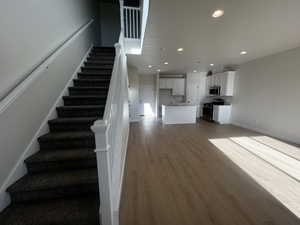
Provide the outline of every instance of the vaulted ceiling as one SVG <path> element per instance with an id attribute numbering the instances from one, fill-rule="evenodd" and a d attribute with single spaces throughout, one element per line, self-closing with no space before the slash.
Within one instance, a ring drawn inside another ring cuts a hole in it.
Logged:
<path id="1" fill-rule="evenodd" d="M 158 69 L 166 73 L 183 73 L 190 72 L 194 70 L 201 71 L 206 71 L 210 69 L 227 65 L 239 65 L 248 61 L 300 46 L 300 0 L 188 0 L 184 1 L 180 0 L 151 0 L 150 5 L 149 18 L 146 30 L 142 56 L 136 56 L 130 55 L 128 60 L 130 64 L 138 67 L 140 73 L 147 74 L 153 74 Z M 224 16 L 218 19 L 212 18 L 212 13 L 217 9 L 223 9 L 225 12 Z M 241 56 L 239 52 L 246 50 L 249 54 Z M 181 53 L 177 52 L 178 47 L 185 50 Z M 152 64 L 152 69 L 147 67 Z M 210 64 L 216 65 L 211 68 Z M 163 64 L 167 61 L 168 65 Z"/>

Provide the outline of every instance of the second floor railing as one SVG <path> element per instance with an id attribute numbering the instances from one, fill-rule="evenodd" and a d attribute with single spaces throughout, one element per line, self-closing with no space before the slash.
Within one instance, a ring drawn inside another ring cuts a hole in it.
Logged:
<path id="1" fill-rule="evenodd" d="M 134 39 L 140 39 L 141 37 L 141 8 L 137 7 L 131 7 L 125 6 L 123 7 L 124 25 L 124 36 L 125 38 Z"/>

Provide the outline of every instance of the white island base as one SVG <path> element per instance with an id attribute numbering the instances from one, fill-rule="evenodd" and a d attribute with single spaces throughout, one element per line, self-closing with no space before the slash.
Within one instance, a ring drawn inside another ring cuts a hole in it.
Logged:
<path id="1" fill-rule="evenodd" d="M 197 106 L 195 105 L 190 105 L 183 104 L 179 105 L 162 105 L 162 120 L 163 124 L 192 124 L 196 123 L 197 110 Z"/>

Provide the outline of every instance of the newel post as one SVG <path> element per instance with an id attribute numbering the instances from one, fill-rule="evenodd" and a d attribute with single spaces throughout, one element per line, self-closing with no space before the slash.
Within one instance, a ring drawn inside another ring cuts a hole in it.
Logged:
<path id="1" fill-rule="evenodd" d="M 109 150 L 110 152 L 110 146 L 108 140 L 108 132 L 110 128 L 107 121 L 96 121 L 92 127 L 92 129 L 95 135 L 96 145 L 96 150 L 95 150 L 97 158 L 98 178 L 100 197 L 100 225 L 114 225 L 113 217 L 113 213 L 111 181 L 111 174 L 110 155 Z"/>

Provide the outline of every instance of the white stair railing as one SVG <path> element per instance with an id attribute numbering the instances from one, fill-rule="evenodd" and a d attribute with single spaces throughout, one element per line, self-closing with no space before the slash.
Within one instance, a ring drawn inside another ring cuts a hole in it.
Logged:
<path id="1" fill-rule="evenodd" d="M 131 7 L 125 6 L 123 7 L 124 19 L 124 34 L 125 38 L 134 39 L 140 39 L 141 37 L 141 8 L 137 7 Z"/>
<path id="2" fill-rule="evenodd" d="M 100 209 L 101 225 L 119 225 L 119 206 L 120 202 L 125 161 L 129 129 L 128 89 L 128 84 L 127 61 L 124 49 L 124 41 L 123 32 L 121 32 L 119 43 L 115 44 L 116 53 L 106 106 L 103 119 L 95 122 L 91 129 L 95 132 L 96 146 L 96 150 L 99 182 L 100 200 Z"/>

